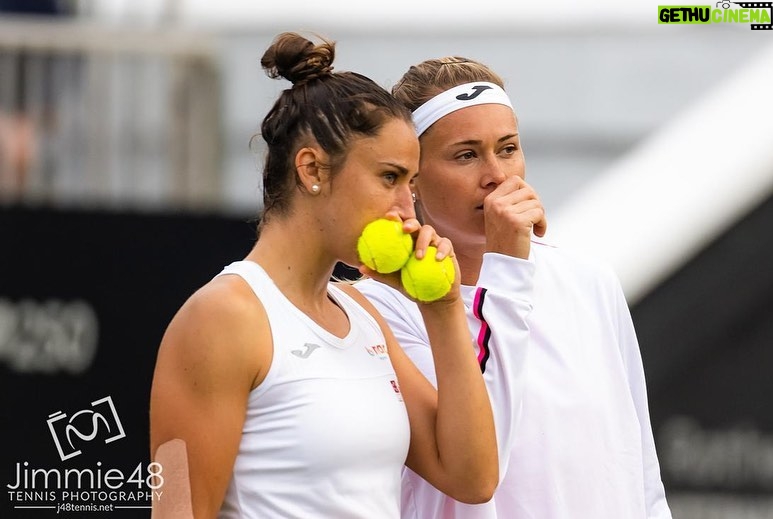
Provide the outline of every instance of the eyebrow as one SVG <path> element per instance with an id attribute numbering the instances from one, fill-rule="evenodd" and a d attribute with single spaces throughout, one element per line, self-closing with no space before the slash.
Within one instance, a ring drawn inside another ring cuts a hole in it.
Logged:
<path id="1" fill-rule="evenodd" d="M 399 164 L 387 161 L 380 161 L 379 164 L 391 167 L 397 170 L 402 175 L 407 175 L 409 171 L 408 170 L 407 168 Z"/>
<path id="2" fill-rule="evenodd" d="M 480 140 L 475 140 L 473 139 L 471 140 L 460 141 L 452 144 L 451 146 L 464 145 L 478 145 L 483 142 Z M 516 132 L 516 133 L 506 135 L 498 139 L 496 143 L 500 143 L 508 140 L 518 136 L 520 134 Z"/>

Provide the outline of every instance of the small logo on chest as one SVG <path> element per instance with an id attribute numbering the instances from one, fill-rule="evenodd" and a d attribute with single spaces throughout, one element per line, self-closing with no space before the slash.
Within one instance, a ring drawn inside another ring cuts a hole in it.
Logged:
<path id="1" fill-rule="evenodd" d="M 382 360 L 387 360 L 388 356 L 387 346 L 380 344 L 377 345 L 369 346 L 365 346 L 365 350 L 367 351 L 369 355 L 376 357 Z"/>
<path id="2" fill-rule="evenodd" d="M 305 359 L 309 357 L 316 349 L 320 348 L 320 346 L 316 344 L 310 343 L 305 343 L 302 350 L 298 349 L 290 351 L 292 354 L 300 358 Z"/>

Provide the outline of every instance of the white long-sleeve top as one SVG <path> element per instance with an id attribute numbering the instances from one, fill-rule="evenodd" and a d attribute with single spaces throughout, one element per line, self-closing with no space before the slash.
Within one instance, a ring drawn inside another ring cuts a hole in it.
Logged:
<path id="1" fill-rule="evenodd" d="M 462 286 L 471 334 L 493 407 L 497 433 L 501 481 L 492 501 L 481 505 L 465 505 L 447 497 L 410 470 L 404 468 L 402 484 L 402 517 L 408 519 L 446 518 L 485 519 L 670 519 L 650 424 L 643 367 L 631 317 L 617 278 L 610 270 L 546 244 L 533 242 L 529 261 L 493 253 L 485 253 L 477 286 Z M 374 303 L 388 321 L 401 345 L 430 381 L 435 382 L 434 367 L 426 333 L 417 305 L 391 288 L 369 279 L 355 285 Z"/>

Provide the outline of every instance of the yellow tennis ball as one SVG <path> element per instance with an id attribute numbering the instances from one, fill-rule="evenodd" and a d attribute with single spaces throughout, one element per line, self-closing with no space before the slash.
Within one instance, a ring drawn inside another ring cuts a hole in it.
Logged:
<path id="1" fill-rule="evenodd" d="M 449 256 L 438 262 L 435 257 L 437 250 L 435 246 L 428 246 L 425 255 L 422 259 L 417 259 L 415 255 L 411 256 L 401 270 L 401 278 L 402 284 L 408 294 L 415 299 L 424 302 L 430 302 L 441 298 L 447 294 L 450 290 L 455 278 L 455 270 L 453 262 Z"/>
<path id="2" fill-rule="evenodd" d="M 357 243 L 357 250 L 361 261 L 371 269 L 381 273 L 390 273 L 398 271 L 407 261 L 413 250 L 413 241 L 411 236 L 403 232 L 402 223 L 382 218 L 369 223 L 364 229 Z"/>

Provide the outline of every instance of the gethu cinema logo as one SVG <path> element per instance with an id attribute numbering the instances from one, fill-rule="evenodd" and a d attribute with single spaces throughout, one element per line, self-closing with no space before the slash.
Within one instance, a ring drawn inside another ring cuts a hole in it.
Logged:
<path id="1" fill-rule="evenodd" d="M 704 5 L 700 6 L 692 5 L 664 5 L 658 6 L 658 24 L 700 24 L 723 23 L 750 23 L 753 30 L 768 29 L 773 29 L 771 22 L 771 9 L 773 12 L 773 2 L 732 2 L 728 0 L 722 0 L 716 3 L 716 8 Z M 731 8 L 731 4 L 734 4 L 740 8 Z"/>

